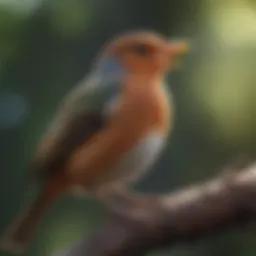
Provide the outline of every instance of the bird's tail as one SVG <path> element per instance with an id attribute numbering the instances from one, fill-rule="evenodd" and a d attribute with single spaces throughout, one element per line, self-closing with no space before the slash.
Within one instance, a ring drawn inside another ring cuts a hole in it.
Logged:
<path id="1" fill-rule="evenodd" d="M 16 217 L 14 218 L 1 239 L 0 244 L 0 249 L 14 253 L 21 253 L 29 243 L 31 237 L 35 231 L 38 223 L 46 208 L 48 203 L 43 196 L 39 196 L 20 211 Z"/>
<path id="2" fill-rule="evenodd" d="M 20 210 L 18 214 L 12 221 L 0 240 L 0 250 L 7 251 L 13 253 L 22 253 L 26 248 L 29 244 L 31 238 L 34 234 L 41 218 L 49 205 L 53 201 L 64 191 L 68 188 L 67 183 L 63 182 L 61 183 L 55 180 L 43 185 L 38 191 L 35 198 L 27 206 Z"/>

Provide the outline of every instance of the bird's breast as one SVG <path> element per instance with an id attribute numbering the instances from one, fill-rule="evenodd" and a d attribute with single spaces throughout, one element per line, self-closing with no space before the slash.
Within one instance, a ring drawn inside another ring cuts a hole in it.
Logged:
<path id="1" fill-rule="evenodd" d="M 167 93 L 165 86 L 160 86 L 157 88 L 152 90 L 148 90 L 142 95 L 137 95 L 135 91 L 135 93 L 131 93 L 131 97 L 137 97 L 140 102 L 144 112 L 145 120 L 149 120 L 148 131 L 157 131 L 166 135 L 170 132 L 173 124 L 173 109 L 171 96 L 170 92 Z M 105 105 L 104 112 L 105 117 L 107 118 L 111 116 L 119 106 L 122 100 L 121 95 L 117 94 L 112 97 Z M 136 126 L 136 123 L 133 124 Z"/>
<path id="2" fill-rule="evenodd" d="M 172 111 L 170 99 L 164 90 L 160 89 L 151 94 L 145 95 L 145 98 L 141 102 L 142 106 L 145 110 L 145 120 L 150 116 L 150 121 L 148 126 L 143 135 L 132 148 L 124 154 L 121 160 L 113 167 L 109 173 L 107 170 L 106 174 L 109 174 L 110 181 L 113 182 L 113 178 L 128 180 L 137 180 L 141 175 L 141 174 L 147 170 L 156 162 L 166 143 L 170 128 L 172 117 Z M 112 115 L 112 114 L 119 106 L 121 99 L 117 94 L 105 105 L 105 113 L 107 117 Z M 106 181 L 107 177 L 104 177 L 104 184 Z M 132 125 L 136 126 L 136 122 Z"/>
<path id="3" fill-rule="evenodd" d="M 166 138 L 163 133 L 156 131 L 152 130 L 143 136 L 129 151 L 128 150 L 116 164 L 105 170 L 99 175 L 95 176 L 93 181 L 90 185 L 86 187 L 86 191 L 91 193 L 95 193 L 105 187 L 110 187 L 116 184 L 121 184 L 132 183 L 138 181 L 147 171 L 151 170 L 151 167 L 155 164 L 164 148 L 166 142 Z M 75 191 L 80 191 L 82 187 L 76 187 Z M 84 188 L 81 190 L 84 191 Z"/>

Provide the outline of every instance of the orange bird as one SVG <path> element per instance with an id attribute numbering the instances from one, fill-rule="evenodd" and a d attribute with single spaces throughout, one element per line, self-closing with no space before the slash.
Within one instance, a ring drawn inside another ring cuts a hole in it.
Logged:
<path id="1" fill-rule="evenodd" d="M 164 76 L 174 63 L 174 57 L 184 52 L 188 45 L 183 41 L 170 42 L 165 38 L 155 33 L 146 31 L 135 31 L 126 33 L 109 42 L 104 46 L 89 75 L 70 92 L 62 102 L 45 136 L 39 144 L 32 166 L 32 172 L 40 186 L 35 199 L 16 216 L 4 235 L 1 242 L 1 248 L 13 252 L 20 253 L 25 249 L 36 228 L 39 221 L 51 202 L 63 193 L 76 187 L 82 188 L 86 193 L 107 202 L 112 193 L 129 182 L 134 181 L 156 161 L 165 144 L 166 139 L 172 126 L 172 105 L 164 80 Z"/>

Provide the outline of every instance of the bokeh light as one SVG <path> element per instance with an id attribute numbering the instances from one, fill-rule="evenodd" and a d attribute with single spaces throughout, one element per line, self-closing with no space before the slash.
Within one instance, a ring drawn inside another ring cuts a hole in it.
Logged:
<path id="1" fill-rule="evenodd" d="M 0 129 L 8 129 L 15 128 L 23 122 L 28 115 L 29 113 L 29 106 L 27 101 L 24 96 L 21 95 L 17 93 L 0 93 Z"/>

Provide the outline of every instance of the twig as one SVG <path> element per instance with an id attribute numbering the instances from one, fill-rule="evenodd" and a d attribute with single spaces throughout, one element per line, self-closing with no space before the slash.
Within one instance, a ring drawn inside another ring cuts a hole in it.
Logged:
<path id="1" fill-rule="evenodd" d="M 256 221 L 256 162 L 247 166 L 240 167 L 239 173 L 233 165 L 234 174 L 224 175 L 208 182 L 197 185 L 163 196 L 135 196 L 133 202 L 128 202 L 123 211 L 119 212 L 109 212 L 105 224 L 94 234 L 89 238 L 85 238 L 67 250 L 57 255 L 60 256 L 140 256 L 144 255 L 151 250 L 168 246 L 181 242 L 185 242 L 197 239 L 225 230 L 232 227 L 245 227 L 252 221 Z"/>

